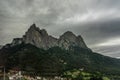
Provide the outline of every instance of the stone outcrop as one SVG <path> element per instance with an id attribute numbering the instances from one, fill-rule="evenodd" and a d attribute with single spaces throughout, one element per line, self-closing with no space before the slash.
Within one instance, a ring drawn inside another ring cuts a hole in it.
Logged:
<path id="1" fill-rule="evenodd" d="M 78 46 L 83 48 L 87 48 L 87 47 L 84 41 L 80 35 L 78 36 L 77 36 L 70 31 L 65 32 L 63 35 L 61 35 L 59 39 L 53 37 L 49 35 L 48 34 L 46 30 L 44 29 L 39 29 L 38 26 L 37 28 L 35 24 L 31 25 L 30 27 L 23 37 L 24 38 L 17 38 L 13 39 L 12 46 L 23 43 L 29 44 L 28 43 L 36 46 L 37 47 L 47 49 L 53 47 L 58 46 L 62 48 L 69 49 L 71 47 Z"/>
<path id="2" fill-rule="evenodd" d="M 25 43 L 29 43 L 36 46 L 40 48 L 45 48 L 46 49 L 51 47 L 56 46 L 57 42 L 57 39 L 53 37 L 48 35 L 47 31 L 44 29 L 41 30 L 37 27 L 36 26 L 34 23 L 28 30 L 24 36 L 23 37 L 23 42 Z"/>
<path id="3" fill-rule="evenodd" d="M 69 31 L 65 32 L 62 36 L 61 35 L 58 41 L 58 45 L 61 47 L 65 47 L 63 48 L 68 49 L 71 47 L 78 46 L 83 48 L 87 48 L 86 44 L 85 43 L 80 35 L 78 36 L 77 36 L 71 32 Z"/>
<path id="4" fill-rule="evenodd" d="M 16 46 L 14 45 L 20 44 L 24 41 L 23 40 L 22 38 L 14 38 L 11 44 L 11 46 Z"/>

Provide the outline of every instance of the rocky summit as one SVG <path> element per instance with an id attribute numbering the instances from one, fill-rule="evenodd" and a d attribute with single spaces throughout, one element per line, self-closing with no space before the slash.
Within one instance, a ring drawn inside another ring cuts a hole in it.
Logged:
<path id="1" fill-rule="evenodd" d="M 12 46 L 17 45 L 22 43 L 31 44 L 39 48 L 47 49 L 53 47 L 57 46 L 68 50 L 69 49 L 72 47 L 77 46 L 83 48 L 87 48 L 87 47 L 83 39 L 80 35 L 78 36 L 77 36 L 70 31 L 65 32 L 65 33 L 58 38 L 58 39 L 53 37 L 47 33 L 48 32 L 44 29 L 40 29 L 37 27 L 36 26 L 34 23 L 33 25 L 31 25 L 27 32 L 25 34 L 22 38 L 17 38 L 13 39 L 12 43 L 11 44 Z"/>

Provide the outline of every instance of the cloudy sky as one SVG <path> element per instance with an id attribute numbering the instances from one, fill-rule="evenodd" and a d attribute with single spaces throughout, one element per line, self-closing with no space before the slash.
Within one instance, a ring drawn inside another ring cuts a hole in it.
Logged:
<path id="1" fill-rule="evenodd" d="M 20 37 L 25 33 L 31 24 L 36 23 L 36 25 L 47 30 L 49 34 L 54 36 L 57 37 L 59 36 L 67 30 L 72 31 L 77 35 L 81 35 L 88 46 L 89 47 L 94 51 L 101 53 L 108 56 L 115 57 L 120 57 L 120 0 L 0 0 L 0 44 L 3 45 L 11 42 L 13 38 Z"/>

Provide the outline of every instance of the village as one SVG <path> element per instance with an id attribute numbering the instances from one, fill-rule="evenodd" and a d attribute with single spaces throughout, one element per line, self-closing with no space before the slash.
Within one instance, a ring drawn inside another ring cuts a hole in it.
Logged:
<path id="1" fill-rule="evenodd" d="M 2 70 L 0 70 L 0 80 L 72 80 L 69 78 L 63 78 L 59 76 L 46 77 L 42 77 L 34 74 L 32 75 L 27 75 L 26 76 L 25 71 L 21 71 L 17 68 L 15 68 L 11 70 L 7 73 L 5 71 L 4 72 L 5 68 L 2 73 Z"/>

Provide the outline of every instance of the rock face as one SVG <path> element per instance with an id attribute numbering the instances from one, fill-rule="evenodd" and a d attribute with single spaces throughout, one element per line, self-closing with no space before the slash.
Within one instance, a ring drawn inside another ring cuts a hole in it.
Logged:
<path id="1" fill-rule="evenodd" d="M 25 43 L 29 43 L 36 46 L 40 48 L 45 48 L 46 49 L 51 47 L 56 46 L 57 42 L 57 39 L 53 37 L 48 35 L 47 31 L 44 29 L 40 30 L 39 27 L 38 29 L 34 23 L 28 30 L 24 36 L 23 37 L 23 42 Z"/>
<path id="2" fill-rule="evenodd" d="M 69 49 L 71 47 L 78 46 L 83 48 L 87 48 L 87 47 L 83 40 L 81 36 L 77 36 L 71 32 L 69 31 L 65 32 L 62 36 L 61 35 L 58 41 L 58 45 L 61 47 L 66 48 L 64 49 Z"/>
<path id="3" fill-rule="evenodd" d="M 14 45 L 20 44 L 24 41 L 23 40 L 22 38 L 14 38 L 11 44 L 11 46 L 16 46 Z"/>
<path id="4" fill-rule="evenodd" d="M 37 28 L 35 24 L 31 25 L 30 27 L 23 37 L 24 38 L 17 38 L 13 40 L 12 45 L 12 46 L 23 43 L 27 43 L 25 44 L 29 43 L 36 46 L 37 47 L 47 49 L 53 47 L 58 46 L 65 49 L 69 49 L 70 47 L 77 46 L 84 48 L 88 48 L 87 47 L 84 41 L 80 35 L 78 36 L 77 36 L 71 32 L 69 31 L 66 32 L 62 35 L 61 35 L 59 39 L 53 37 L 49 35 L 48 34 L 46 30 L 45 29 L 41 29 L 41 31 L 38 27 Z"/>

